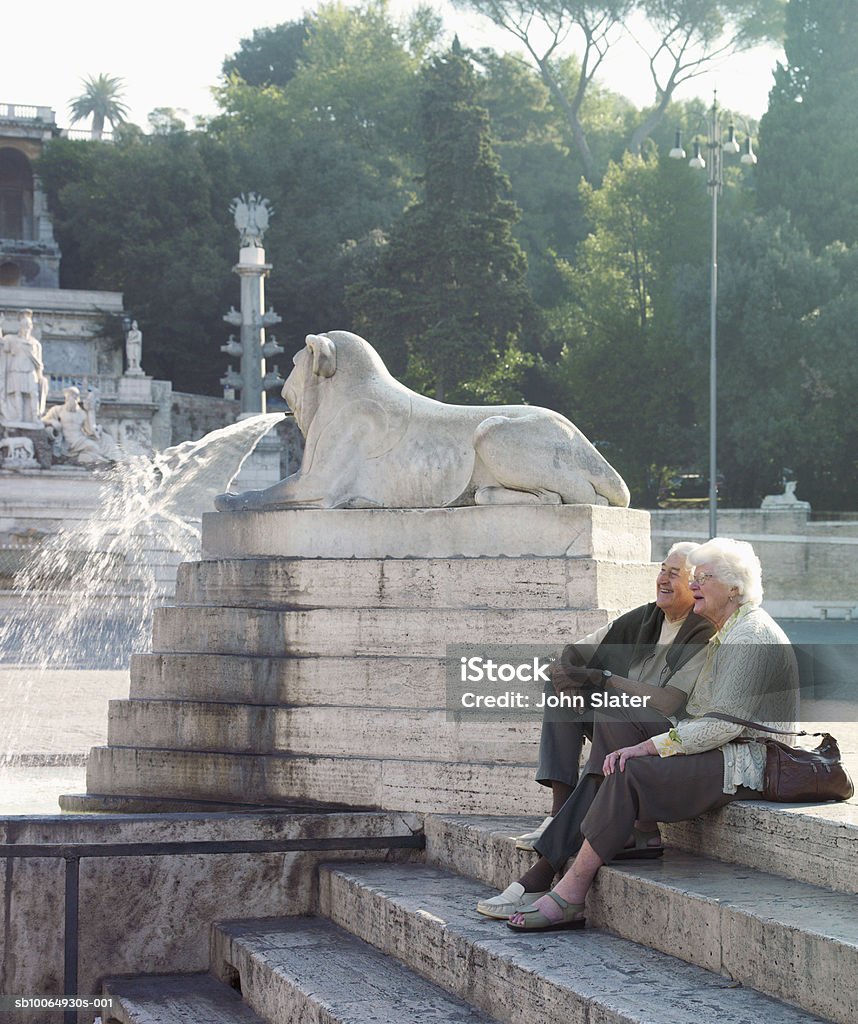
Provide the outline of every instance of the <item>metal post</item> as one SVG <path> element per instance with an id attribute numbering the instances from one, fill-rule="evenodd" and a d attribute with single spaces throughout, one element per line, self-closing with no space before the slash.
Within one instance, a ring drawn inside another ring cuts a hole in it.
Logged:
<path id="1" fill-rule="evenodd" d="M 79 882 L 80 860 L 79 856 L 69 855 L 65 859 L 64 933 L 64 996 L 78 996 L 79 938 Z M 64 1024 L 76 1024 L 78 1017 L 77 1009 L 65 1009 L 63 1016 Z"/>
<path id="2" fill-rule="evenodd" d="M 722 170 L 720 128 L 717 101 L 713 100 L 709 133 L 710 171 L 709 186 L 712 198 L 711 252 L 710 269 L 710 354 L 709 377 L 709 537 L 717 536 L 717 503 L 718 495 L 717 472 L 717 283 L 718 279 L 717 246 L 718 196 L 722 186 Z"/>
<path id="3" fill-rule="evenodd" d="M 707 142 L 709 153 L 709 172 L 707 184 L 712 198 L 711 248 L 710 267 L 710 353 L 709 398 L 709 536 L 714 537 L 717 533 L 718 473 L 717 462 L 717 242 L 718 198 L 723 186 L 723 155 L 725 151 L 735 154 L 741 152 L 735 137 L 734 125 L 730 125 L 727 143 L 722 142 L 721 125 L 716 93 L 713 99 L 707 131 Z M 681 129 L 677 129 L 675 145 L 668 154 L 673 159 L 685 159 L 686 153 L 681 144 Z M 690 162 L 692 168 L 701 169 L 707 166 L 700 154 L 700 142 L 694 141 L 694 156 Z M 746 153 L 741 157 L 741 163 L 751 165 L 756 163 L 748 133 Z"/>
<path id="4" fill-rule="evenodd" d="M 710 321 L 709 414 L 709 534 L 711 538 L 717 536 L 717 500 L 718 496 L 717 475 L 717 274 L 717 225 L 718 193 L 716 188 L 712 190 L 712 240 L 710 290 Z"/>

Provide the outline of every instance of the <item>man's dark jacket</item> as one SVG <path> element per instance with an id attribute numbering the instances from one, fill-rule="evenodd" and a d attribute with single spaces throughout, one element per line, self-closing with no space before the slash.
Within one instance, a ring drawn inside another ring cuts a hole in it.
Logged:
<path id="1" fill-rule="evenodd" d="M 589 668 L 607 669 L 620 676 L 627 677 L 631 665 L 648 656 L 656 647 L 664 619 L 664 612 L 653 602 L 632 610 L 614 620 L 608 632 L 587 663 Z M 691 611 L 670 646 L 666 658 L 669 673 L 658 685 L 666 685 L 671 675 L 690 660 L 714 633 L 713 625 Z M 561 653 L 562 668 L 581 667 L 580 654 L 574 645 L 568 645 Z"/>

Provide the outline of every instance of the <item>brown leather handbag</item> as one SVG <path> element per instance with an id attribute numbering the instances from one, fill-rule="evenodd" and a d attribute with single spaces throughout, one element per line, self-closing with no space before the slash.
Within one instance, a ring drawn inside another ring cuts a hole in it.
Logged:
<path id="1" fill-rule="evenodd" d="M 854 792 L 853 783 L 842 761 L 837 740 L 829 733 L 788 732 L 719 713 L 711 712 L 704 716 L 731 722 L 760 731 L 785 735 L 822 737 L 820 744 L 815 748 L 794 747 L 774 739 L 758 737 L 742 737 L 734 742 L 765 744 L 766 750 L 766 761 L 763 792 L 763 799 L 779 802 L 805 802 L 812 803 L 833 800 L 841 801 L 850 799 Z"/>

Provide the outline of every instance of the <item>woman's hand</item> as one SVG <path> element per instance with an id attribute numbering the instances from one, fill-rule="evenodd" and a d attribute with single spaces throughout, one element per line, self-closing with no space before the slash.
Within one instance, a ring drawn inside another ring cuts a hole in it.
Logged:
<path id="1" fill-rule="evenodd" d="M 622 748 L 608 754 L 605 758 L 603 764 L 603 774 L 607 776 L 612 774 L 617 770 L 623 772 L 627 761 L 633 758 L 658 755 L 658 751 L 650 738 L 636 745 Z"/>

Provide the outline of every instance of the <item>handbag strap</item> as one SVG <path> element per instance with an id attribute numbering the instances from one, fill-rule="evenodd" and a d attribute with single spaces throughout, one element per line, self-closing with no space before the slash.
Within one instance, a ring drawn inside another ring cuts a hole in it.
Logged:
<path id="1" fill-rule="evenodd" d="M 721 713 L 710 712 L 703 715 L 702 717 L 713 718 L 726 721 L 759 731 L 785 735 L 802 736 L 813 736 L 815 737 L 827 735 L 820 732 L 814 733 L 809 733 L 805 730 L 799 731 L 791 731 L 775 729 L 763 724 L 758 723 Z"/>

